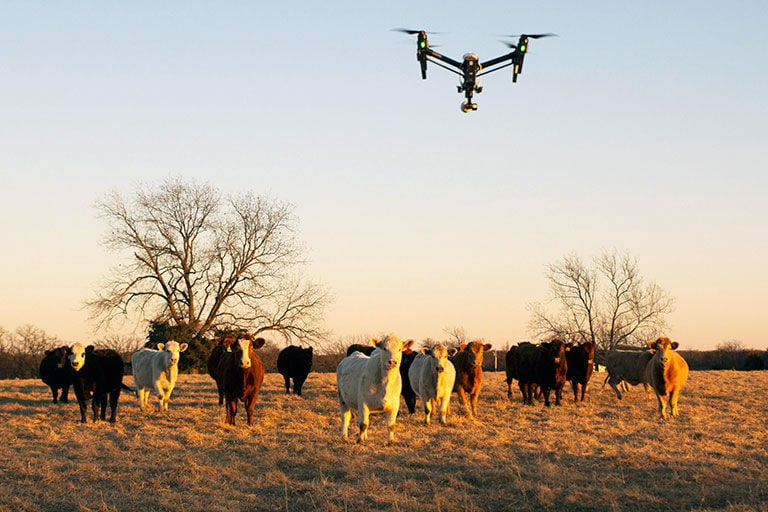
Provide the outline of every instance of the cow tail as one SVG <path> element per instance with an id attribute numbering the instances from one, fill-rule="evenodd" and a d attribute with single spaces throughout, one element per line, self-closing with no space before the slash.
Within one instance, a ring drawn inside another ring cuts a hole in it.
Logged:
<path id="1" fill-rule="evenodd" d="M 120 386 L 123 390 L 130 391 L 128 392 L 135 393 L 136 391 L 136 389 L 134 389 L 128 386 L 123 383 L 121 383 Z"/>

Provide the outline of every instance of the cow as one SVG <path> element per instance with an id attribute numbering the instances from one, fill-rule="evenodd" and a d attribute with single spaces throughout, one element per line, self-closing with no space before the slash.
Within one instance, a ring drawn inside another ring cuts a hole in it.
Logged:
<path id="1" fill-rule="evenodd" d="M 39 375 L 42 381 L 51 388 L 53 403 L 58 403 L 60 390 L 60 400 L 64 403 L 68 403 L 68 395 L 71 384 L 71 369 L 67 358 L 69 347 L 65 345 L 60 347 L 46 351 L 39 368 Z"/>
<path id="2" fill-rule="evenodd" d="M 409 345 L 403 352 L 400 368 L 402 383 L 402 388 L 401 393 L 404 399 L 409 414 L 415 413 L 416 395 L 412 386 L 408 375 L 408 371 L 412 363 L 418 352 L 412 350 Z M 369 357 L 375 348 L 371 345 L 353 344 L 348 347 L 347 352 L 347 357 L 355 352 L 361 352 Z M 412 343 L 414 340 L 406 340 Z"/>
<path id="3" fill-rule="evenodd" d="M 227 348 L 221 352 L 217 367 L 214 372 L 217 385 L 223 394 L 226 407 L 226 423 L 234 425 L 239 401 L 243 401 L 246 412 L 248 425 L 252 425 L 255 402 L 264 379 L 265 370 L 262 362 L 255 350 L 261 348 L 265 343 L 264 337 L 253 340 L 248 337 L 240 337 Z"/>
<path id="4" fill-rule="evenodd" d="M 285 389 L 286 393 L 290 393 L 291 378 L 293 381 L 293 393 L 301 397 L 303 385 L 312 367 L 313 351 L 313 347 L 304 348 L 292 345 L 281 350 L 278 355 L 277 360 L 277 370 L 283 376 L 285 383 Z"/>
<path id="5" fill-rule="evenodd" d="M 446 425 L 451 395 L 456 379 L 456 372 L 455 368 L 448 358 L 449 352 L 445 345 L 439 344 L 429 349 L 425 348 L 415 356 L 408 373 L 410 382 L 415 392 L 422 401 L 425 412 L 425 425 L 429 427 L 432 414 L 439 411 L 439 418 L 441 425 Z"/>
<path id="6" fill-rule="evenodd" d="M 606 367 L 608 374 L 606 381 L 616 393 L 618 399 L 621 400 L 623 396 L 619 386 L 622 381 L 632 385 L 643 384 L 648 395 L 650 389 L 649 384 L 646 378 L 645 370 L 648 363 L 653 355 L 649 350 L 640 351 L 636 350 L 612 350 L 605 356 Z"/>
<path id="7" fill-rule="evenodd" d="M 569 348 L 566 352 L 567 368 L 567 372 L 566 379 L 571 382 L 574 395 L 574 402 L 585 401 L 585 394 L 594 369 L 595 345 L 592 341 L 588 341 L 576 344 L 571 344 Z"/>
<path id="8" fill-rule="evenodd" d="M 124 361 L 116 351 L 109 349 L 102 349 L 96 350 L 93 345 L 84 346 L 80 343 L 76 343 L 68 348 L 68 357 L 72 370 L 72 379 L 73 389 L 78 401 L 82 423 L 86 422 L 87 401 L 92 398 L 93 421 L 106 419 L 107 398 L 109 398 L 111 413 L 109 422 L 116 422 L 117 407 L 121 389 L 133 390 L 122 383 L 124 368 Z"/>
<path id="9" fill-rule="evenodd" d="M 402 352 L 411 346 L 412 340 L 404 342 L 394 334 L 390 334 L 380 339 L 371 338 L 371 343 L 375 348 L 369 357 L 357 351 L 346 357 L 337 365 L 336 374 L 341 420 L 342 437 L 347 440 L 349 426 L 353 410 L 357 410 L 359 429 L 358 443 L 363 443 L 368 439 L 369 416 L 371 412 L 382 412 L 386 413 L 389 432 L 389 445 L 395 442 L 395 423 L 400 404 L 400 397 L 402 386 L 402 379 L 399 369 L 402 359 Z"/>
<path id="10" fill-rule="evenodd" d="M 153 390 L 159 397 L 158 410 L 162 412 L 168 410 L 169 402 L 178 377 L 178 366 L 180 358 L 180 353 L 186 351 L 188 344 L 171 340 L 164 344 L 159 342 L 156 350 L 148 348 L 143 348 L 134 353 L 131 358 L 133 379 L 137 390 L 139 406 L 142 410 L 148 406 L 150 394 Z"/>
<path id="11" fill-rule="evenodd" d="M 369 345 L 357 344 L 353 344 L 348 347 L 346 355 L 349 356 L 356 352 L 360 352 L 367 356 L 370 356 L 374 349 L 375 351 L 375 346 Z"/>
<path id="12" fill-rule="evenodd" d="M 506 357 L 507 369 L 508 396 L 511 400 L 511 386 L 512 378 L 516 378 L 523 397 L 523 405 L 533 405 L 533 397 L 539 389 L 543 397 L 545 406 L 550 407 L 550 392 L 555 391 L 555 405 L 561 405 L 562 391 L 566 381 L 567 372 L 566 345 L 562 340 L 557 339 L 537 345 L 528 342 L 522 342 L 508 351 Z"/>
<path id="13" fill-rule="evenodd" d="M 678 417 L 678 400 L 680 392 L 687 380 L 689 368 L 686 361 L 676 350 L 679 344 L 666 337 L 661 337 L 652 342 L 647 343 L 654 353 L 647 365 L 645 371 L 646 381 L 651 385 L 658 399 L 659 411 L 662 419 L 668 419 L 667 401 L 673 417 Z"/>
<path id="14" fill-rule="evenodd" d="M 219 378 L 217 378 L 218 372 L 218 366 L 221 360 L 222 354 L 231 350 L 232 345 L 236 342 L 237 338 L 233 336 L 228 336 L 224 337 L 218 338 L 215 341 L 216 343 L 209 356 L 207 363 L 207 369 L 209 374 L 214 380 L 217 388 L 218 398 L 218 405 L 220 406 L 224 404 L 224 388 Z"/>
<path id="15" fill-rule="evenodd" d="M 454 355 L 450 359 L 456 370 L 456 378 L 454 386 L 454 390 L 458 395 L 460 400 L 466 411 L 467 416 L 473 418 L 477 417 L 477 405 L 481 389 L 483 357 L 484 352 L 491 349 L 491 344 L 484 344 L 479 341 L 473 341 L 468 344 L 465 343 L 460 345 L 460 350 Z"/>
<path id="16" fill-rule="evenodd" d="M 416 394 L 409 378 L 409 370 L 418 353 L 420 353 L 411 349 L 413 342 L 414 341 L 409 339 L 405 342 L 410 344 L 406 349 L 403 350 L 400 371 L 402 382 L 402 387 L 401 394 L 403 397 L 409 414 L 415 414 L 416 398 Z"/>

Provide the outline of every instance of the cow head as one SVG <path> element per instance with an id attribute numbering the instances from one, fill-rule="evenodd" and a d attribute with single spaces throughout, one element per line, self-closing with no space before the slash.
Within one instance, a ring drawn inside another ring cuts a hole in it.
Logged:
<path id="1" fill-rule="evenodd" d="M 449 352 L 446 346 L 442 344 L 437 344 L 429 350 L 429 356 L 430 354 L 435 362 L 435 370 L 437 374 L 442 373 L 445 369 L 448 363 Z"/>
<path id="2" fill-rule="evenodd" d="M 158 350 L 169 352 L 170 356 L 169 366 L 177 365 L 179 361 L 180 357 L 180 353 L 186 351 L 189 345 L 186 343 L 179 344 L 178 342 L 171 340 L 165 344 L 161 343 L 157 344 Z"/>
<path id="3" fill-rule="evenodd" d="M 661 337 L 656 340 L 647 342 L 655 358 L 663 364 L 668 364 L 672 351 L 678 348 L 679 344 L 670 340 L 668 337 Z"/>
<path id="4" fill-rule="evenodd" d="M 232 344 L 231 349 L 237 359 L 239 357 L 239 366 L 244 369 L 250 368 L 252 364 L 252 356 L 256 355 L 252 352 L 262 347 L 265 343 L 265 338 L 258 338 L 252 341 L 249 336 L 239 338 Z"/>
<path id="5" fill-rule="evenodd" d="M 69 346 L 68 355 L 69 361 L 72 367 L 76 371 L 80 371 L 84 366 L 86 362 L 86 356 L 94 351 L 94 345 L 85 346 L 80 343 L 76 343 L 70 347 Z"/>
<path id="6" fill-rule="evenodd" d="M 372 338 L 370 343 L 375 347 L 382 352 L 382 361 L 388 370 L 396 369 L 400 364 L 402 360 L 402 354 L 404 350 L 409 350 L 414 341 L 410 339 L 404 342 L 400 340 L 401 339 L 392 333 L 380 339 Z"/>
<path id="7" fill-rule="evenodd" d="M 563 340 L 557 339 L 551 340 L 553 341 L 541 343 L 541 346 L 544 350 L 545 357 L 555 366 L 558 366 L 565 361 L 566 344 Z"/>
<path id="8" fill-rule="evenodd" d="M 468 360 L 471 366 L 481 368 L 483 364 L 483 355 L 484 351 L 488 351 L 492 348 L 491 344 L 482 344 L 481 341 L 473 341 L 468 344 L 461 344 L 459 348 L 463 351 L 467 351 L 470 355 Z"/>
<path id="9" fill-rule="evenodd" d="M 54 362 L 57 369 L 61 369 L 65 367 L 68 361 L 69 347 L 65 345 L 66 346 L 59 347 L 55 349 L 47 350 L 45 352 L 45 356 L 50 360 Z"/>

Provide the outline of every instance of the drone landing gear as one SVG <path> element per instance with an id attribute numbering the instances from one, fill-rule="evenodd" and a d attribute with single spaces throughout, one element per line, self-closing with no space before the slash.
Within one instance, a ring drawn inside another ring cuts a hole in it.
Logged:
<path id="1" fill-rule="evenodd" d="M 477 104 L 475 103 L 469 103 L 468 101 L 464 101 L 461 105 L 460 108 L 462 112 L 467 113 L 471 111 L 476 111 L 477 109 Z"/>

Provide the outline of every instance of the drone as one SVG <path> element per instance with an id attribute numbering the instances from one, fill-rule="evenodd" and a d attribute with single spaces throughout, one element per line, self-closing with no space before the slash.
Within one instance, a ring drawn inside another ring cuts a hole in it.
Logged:
<path id="1" fill-rule="evenodd" d="M 466 113 L 477 110 L 477 104 L 472 102 L 473 93 L 481 93 L 483 89 L 480 85 L 479 78 L 484 75 L 513 65 L 512 81 L 516 83 L 518 75 L 522 73 L 524 59 L 529 49 L 529 40 L 555 36 L 557 35 L 552 33 L 511 35 L 502 37 L 519 37 L 517 44 L 501 42 L 511 48 L 511 52 L 481 63 L 477 54 L 471 53 L 464 54 L 462 62 L 452 59 L 433 50 L 429 45 L 426 31 L 398 28 L 393 30 L 412 35 L 417 35 L 417 60 L 420 65 L 422 79 L 426 79 L 427 62 L 431 62 L 460 76 L 461 81 L 457 88 L 459 93 L 464 93 L 465 100 L 460 107 L 462 112 Z"/>

